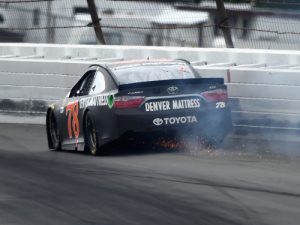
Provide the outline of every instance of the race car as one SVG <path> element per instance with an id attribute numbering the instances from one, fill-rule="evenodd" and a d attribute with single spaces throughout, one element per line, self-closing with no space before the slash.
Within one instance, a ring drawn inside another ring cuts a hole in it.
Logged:
<path id="1" fill-rule="evenodd" d="M 65 98 L 55 104 L 49 106 L 46 118 L 46 128 L 49 148 L 57 150 L 63 149 L 82 150 L 86 151 L 93 155 L 102 154 L 102 146 L 117 139 L 142 134 L 149 135 L 153 132 L 164 133 L 181 132 L 187 134 L 203 136 L 209 142 L 220 143 L 232 127 L 230 106 L 228 104 L 227 88 L 222 78 L 202 78 L 187 60 L 140 60 L 138 61 L 124 61 L 112 63 L 92 65 L 73 87 Z"/>

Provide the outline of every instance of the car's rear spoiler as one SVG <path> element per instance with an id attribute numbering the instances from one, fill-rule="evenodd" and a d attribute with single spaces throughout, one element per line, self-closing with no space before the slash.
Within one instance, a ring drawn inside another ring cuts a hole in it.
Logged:
<path id="1" fill-rule="evenodd" d="M 150 87 L 164 85 L 176 85 L 195 84 L 205 85 L 216 84 L 224 84 L 224 78 L 193 78 L 191 79 L 178 79 L 162 80 L 156 81 L 140 82 L 128 84 L 122 84 L 118 86 L 118 88 L 120 91 L 130 89 L 141 88 L 146 87 Z"/>

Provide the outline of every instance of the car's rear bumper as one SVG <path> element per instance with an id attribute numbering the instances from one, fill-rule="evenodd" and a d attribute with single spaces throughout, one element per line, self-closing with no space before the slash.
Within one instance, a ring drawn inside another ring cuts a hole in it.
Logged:
<path id="1" fill-rule="evenodd" d="M 232 126 L 231 111 L 229 107 L 222 109 L 206 110 L 202 112 L 196 111 L 188 111 L 176 113 L 169 113 L 133 114 L 130 113 L 126 114 L 119 114 L 118 117 L 119 135 L 121 136 L 128 132 L 150 132 L 175 130 L 177 132 L 186 132 L 192 130 L 195 134 L 211 135 L 216 132 L 220 134 L 227 134 L 230 130 Z"/>

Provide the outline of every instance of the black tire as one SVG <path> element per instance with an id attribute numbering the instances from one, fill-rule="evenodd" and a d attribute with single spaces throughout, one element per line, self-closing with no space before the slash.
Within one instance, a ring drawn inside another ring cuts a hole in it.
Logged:
<path id="1" fill-rule="evenodd" d="M 85 118 L 84 125 L 85 123 L 84 131 L 85 129 L 85 147 L 84 149 L 86 153 L 88 153 L 92 155 L 98 155 L 99 152 L 98 141 L 97 133 L 93 118 L 91 116 L 89 112 L 87 112 Z"/>
<path id="2" fill-rule="evenodd" d="M 216 149 L 221 147 L 224 137 L 224 135 L 208 135 L 210 136 L 205 135 L 203 136 L 199 139 L 201 145 L 202 144 L 205 148 L 212 149 Z"/>
<path id="3" fill-rule="evenodd" d="M 60 133 L 57 125 L 57 121 L 54 115 L 52 110 L 50 111 L 49 112 L 47 126 L 48 144 L 49 148 L 57 151 L 61 150 L 61 144 Z"/>

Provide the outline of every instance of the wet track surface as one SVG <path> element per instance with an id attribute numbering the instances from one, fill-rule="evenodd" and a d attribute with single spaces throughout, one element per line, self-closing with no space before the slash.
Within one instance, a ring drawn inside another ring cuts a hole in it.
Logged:
<path id="1" fill-rule="evenodd" d="M 288 157 L 258 157 L 254 153 L 240 156 L 239 152 L 232 153 L 230 149 L 226 149 L 222 152 L 214 155 L 202 153 L 173 152 L 150 147 L 136 146 L 125 148 L 103 157 L 94 157 L 75 152 L 54 152 L 47 149 L 44 126 L 34 125 L 20 125 L 0 124 L 0 225 L 20 224 L 24 225 L 69 224 L 172 224 L 239 224 L 281 224 L 299 224 L 300 218 L 300 167 L 299 160 Z M 232 154 L 236 157 L 227 157 Z"/>

